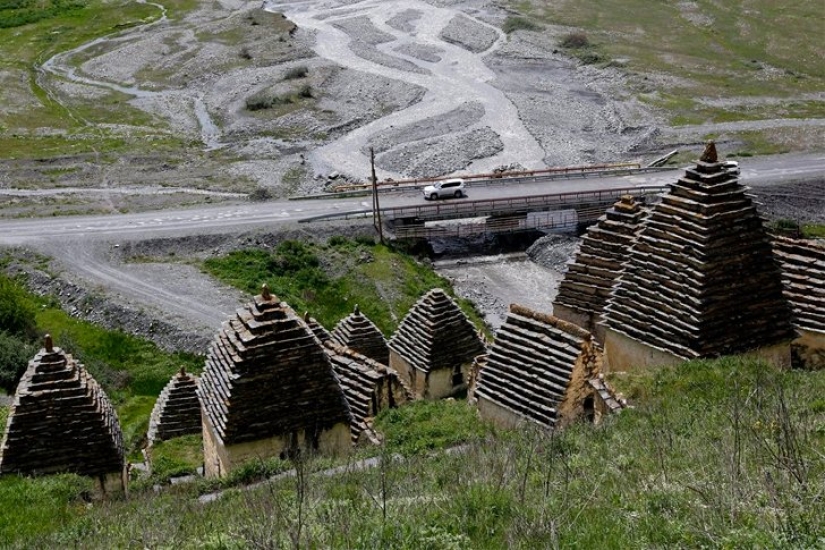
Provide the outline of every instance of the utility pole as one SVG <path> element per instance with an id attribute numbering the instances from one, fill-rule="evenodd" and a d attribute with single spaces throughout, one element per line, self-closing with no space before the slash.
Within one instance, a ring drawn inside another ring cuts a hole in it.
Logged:
<path id="1" fill-rule="evenodd" d="M 373 201 L 373 216 L 374 226 L 377 230 L 379 234 L 379 240 L 382 245 L 384 244 L 383 232 L 377 186 L 377 181 L 375 169 L 374 154 L 374 149 L 370 146 L 371 175 L 372 179 Z"/>

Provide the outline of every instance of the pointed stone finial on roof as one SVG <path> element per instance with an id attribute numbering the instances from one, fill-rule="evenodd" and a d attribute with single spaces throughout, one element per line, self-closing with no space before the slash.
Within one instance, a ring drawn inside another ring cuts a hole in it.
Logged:
<path id="1" fill-rule="evenodd" d="M 261 296 L 266 300 L 270 300 L 272 297 L 272 295 L 267 284 L 263 283 L 261 289 Z"/>
<path id="2" fill-rule="evenodd" d="M 631 205 L 635 203 L 634 197 L 633 196 L 629 194 L 625 194 L 620 197 L 620 202 L 625 205 Z"/>
<path id="3" fill-rule="evenodd" d="M 187 374 L 185 368 L 185 366 L 181 366 L 181 367 L 178 374 L 179 377 L 185 377 Z"/>
<path id="4" fill-rule="evenodd" d="M 310 317 L 309 312 L 310 311 L 306 310 L 303 315 L 303 320 L 308 323 L 310 321 Z"/>
<path id="5" fill-rule="evenodd" d="M 712 163 L 718 162 L 718 157 L 715 145 L 715 142 L 711 140 L 707 144 L 703 153 L 700 159 L 701 162 Z"/>
<path id="6" fill-rule="evenodd" d="M 358 304 L 355 304 L 354 308 L 353 313 L 357 315 L 358 314 L 360 314 L 360 312 Z"/>
<path id="7" fill-rule="evenodd" d="M 46 334 L 44 337 L 44 347 L 47 353 L 52 353 L 54 349 L 53 346 L 53 342 L 52 338 L 50 334 Z"/>

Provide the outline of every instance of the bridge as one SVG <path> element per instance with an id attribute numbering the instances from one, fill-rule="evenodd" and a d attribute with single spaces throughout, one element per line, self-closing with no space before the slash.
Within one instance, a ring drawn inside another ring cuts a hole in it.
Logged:
<path id="1" fill-rule="evenodd" d="M 380 217 L 385 235 L 392 239 L 423 239 L 435 237 L 462 237 L 483 234 L 497 234 L 530 231 L 574 230 L 579 227 L 593 222 L 623 195 L 631 195 L 642 201 L 648 201 L 664 192 L 667 188 L 661 186 L 627 187 L 524 196 L 511 196 L 495 199 L 472 200 L 468 199 L 445 199 L 429 203 L 380 208 Z M 308 218 L 301 221 L 306 222 L 323 220 L 373 217 L 373 210 L 367 209 Z"/>

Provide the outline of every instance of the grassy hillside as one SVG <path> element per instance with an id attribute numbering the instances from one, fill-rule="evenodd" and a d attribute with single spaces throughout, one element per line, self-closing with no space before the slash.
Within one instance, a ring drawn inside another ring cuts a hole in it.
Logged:
<path id="1" fill-rule="evenodd" d="M 28 361 L 41 346 L 40 335 L 52 334 L 55 345 L 67 351 L 84 364 L 93 377 L 101 384 L 116 408 L 123 431 L 128 453 L 137 457 L 148 426 L 148 418 L 155 401 L 162 388 L 182 366 L 193 372 L 200 372 L 203 362 L 201 357 L 190 354 L 164 352 L 151 343 L 122 332 L 106 330 L 68 315 L 55 303 L 30 295 L 14 282 L 0 275 L 0 314 L 9 311 L 31 312 L 34 320 L 32 334 L 21 341 L 29 352 Z M 0 371 L 13 370 L 5 364 L 0 364 Z M 4 420 L 0 425 L 0 431 L 6 430 Z M 0 356 L 0 362 L 5 360 L 6 356 Z"/>
<path id="2" fill-rule="evenodd" d="M 636 406 L 598 426 L 579 424 L 555 436 L 526 427 L 517 431 L 499 431 L 477 420 L 473 410 L 461 402 L 418 403 L 380 416 L 378 423 L 388 436 L 386 449 L 372 451 L 386 460 L 382 466 L 327 475 L 312 474 L 319 469 L 313 462 L 299 465 L 300 476 L 283 478 L 247 491 L 230 490 L 214 503 L 200 504 L 197 500 L 203 485 L 174 486 L 158 494 L 150 490 L 135 491 L 128 501 L 81 503 L 75 479 L 3 480 L 0 486 L 0 514 L 21 501 L 20 486 L 28 486 L 29 504 L 39 511 L 54 510 L 37 531 L 7 532 L 19 547 L 62 547 L 299 548 L 574 548 L 813 548 L 825 541 L 825 515 L 820 504 L 825 486 L 825 424 L 825 373 L 780 372 L 748 359 L 728 358 L 689 363 L 652 374 L 627 376 L 618 381 Z M 460 441 L 465 444 L 449 453 L 443 449 Z"/>
<path id="3" fill-rule="evenodd" d="M 396 252 L 385 246 L 372 244 L 372 240 L 355 241 L 335 237 L 326 244 L 303 243 L 295 241 L 284 242 L 274 251 L 251 249 L 234 252 L 224 257 L 206 260 L 202 267 L 211 275 L 250 294 L 259 294 L 262 283 L 267 283 L 272 292 L 295 309 L 301 316 L 306 310 L 330 331 L 339 320 L 353 311 L 355 304 L 388 338 L 394 332 L 398 324 L 419 297 L 433 288 L 440 287 L 451 293 L 451 283 L 411 257 Z M 469 301 L 457 300 L 464 311 L 478 326 L 482 326 L 479 316 Z"/>
<path id="4" fill-rule="evenodd" d="M 568 48 L 575 56 L 589 55 L 592 63 L 621 66 L 632 76 L 631 80 L 640 98 L 670 113 L 671 122 L 677 125 L 779 118 L 825 118 L 825 103 L 819 93 L 825 86 L 825 41 L 814 38 L 822 36 L 823 14 L 821 1 L 799 0 L 780 3 L 763 0 L 672 2 L 653 2 L 642 0 L 607 0 L 599 2 L 520 0 L 509 3 L 532 21 L 571 27 L 569 36 L 586 36 L 587 46 Z M 742 137 L 763 149 L 777 148 L 778 137 L 768 132 L 757 132 L 752 135 L 743 132 Z"/>
<path id="5" fill-rule="evenodd" d="M 157 123 L 152 117 L 128 105 L 128 96 L 115 92 L 107 93 L 82 107 L 74 106 L 70 112 L 41 86 L 37 67 L 55 54 L 66 51 L 99 37 L 116 33 L 126 28 L 153 21 L 162 15 L 156 5 L 128 0 L 105 1 L 101 0 L 0 0 L 0 102 L 5 106 L 0 113 L 0 158 L 30 158 L 36 150 L 38 159 L 61 154 L 71 154 L 130 149 L 145 147 L 141 139 L 127 139 L 111 135 L 103 127 L 91 132 L 87 128 L 93 124 L 120 124 L 151 125 Z M 191 0 L 173 0 L 165 3 L 171 19 L 194 6 Z M 180 142 L 155 138 L 152 147 L 181 146 Z M 56 129 L 51 134 L 37 131 L 44 128 Z"/>

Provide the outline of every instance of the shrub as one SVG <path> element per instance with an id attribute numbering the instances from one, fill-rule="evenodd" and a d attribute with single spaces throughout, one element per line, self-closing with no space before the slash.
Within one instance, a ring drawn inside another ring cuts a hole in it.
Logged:
<path id="1" fill-rule="evenodd" d="M 313 95 L 313 91 L 311 86 L 307 84 L 307 85 L 302 86 L 298 93 L 299 96 L 305 98 L 310 98 L 314 97 Z"/>
<path id="2" fill-rule="evenodd" d="M 592 51 L 588 51 L 578 56 L 581 62 L 585 64 L 594 64 L 605 60 L 604 56 L 603 56 L 597 52 Z"/>
<path id="3" fill-rule="evenodd" d="M 290 80 L 303 78 L 308 75 L 308 68 L 305 66 L 299 66 L 288 69 L 284 76 L 284 80 Z"/>
<path id="4" fill-rule="evenodd" d="M 569 49 L 580 49 L 588 47 L 591 45 L 586 35 L 580 31 L 566 35 L 561 42 L 561 47 Z"/>
<path id="5" fill-rule="evenodd" d="M 508 16 L 505 20 L 502 26 L 502 29 L 507 35 L 518 30 L 535 31 L 540 29 L 540 26 L 532 21 L 521 17 L 513 16 Z"/>
<path id="6" fill-rule="evenodd" d="M 35 308 L 26 294 L 15 282 L 3 276 L 0 276 L 0 328 L 10 334 L 28 340 L 34 338 L 36 334 L 35 315 Z"/>
<path id="7" fill-rule="evenodd" d="M 273 197 L 272 193 L 269 188 L 263 187 L 258 187 L 249 194 L 249 200 L 256 202 L 261 202 L 269 200 Z"/>
<path id="8" fill-rule="evenodd" d="M 17 337 L 0 330 L 0 387 L 8 393 L 12 395 L 15 391 L 19 381 L 35 351 L 34 347 Z"/>
<path id="9" fill-rule="evenodd" d="M 286 94 L 282 95 L 274 95 L 263 93 L 258 93 L 246 99 L 246 108 L 250 111 L 255 111 L 269 109 L 281 105 L 286 105 L 294 103 L 295 99 L 293 95 Z M 304 97 L 311 97 L 311 90 L 310 95 Z"/>
<path id="10" fill-rule="evenodd" d="M 246 99 L 246 109 L 250 111 L 254 111 L 267 109 L 271 108 L 273 104 L 273 100 L 272 96 L 264 94 L 257 94 Z"/>

